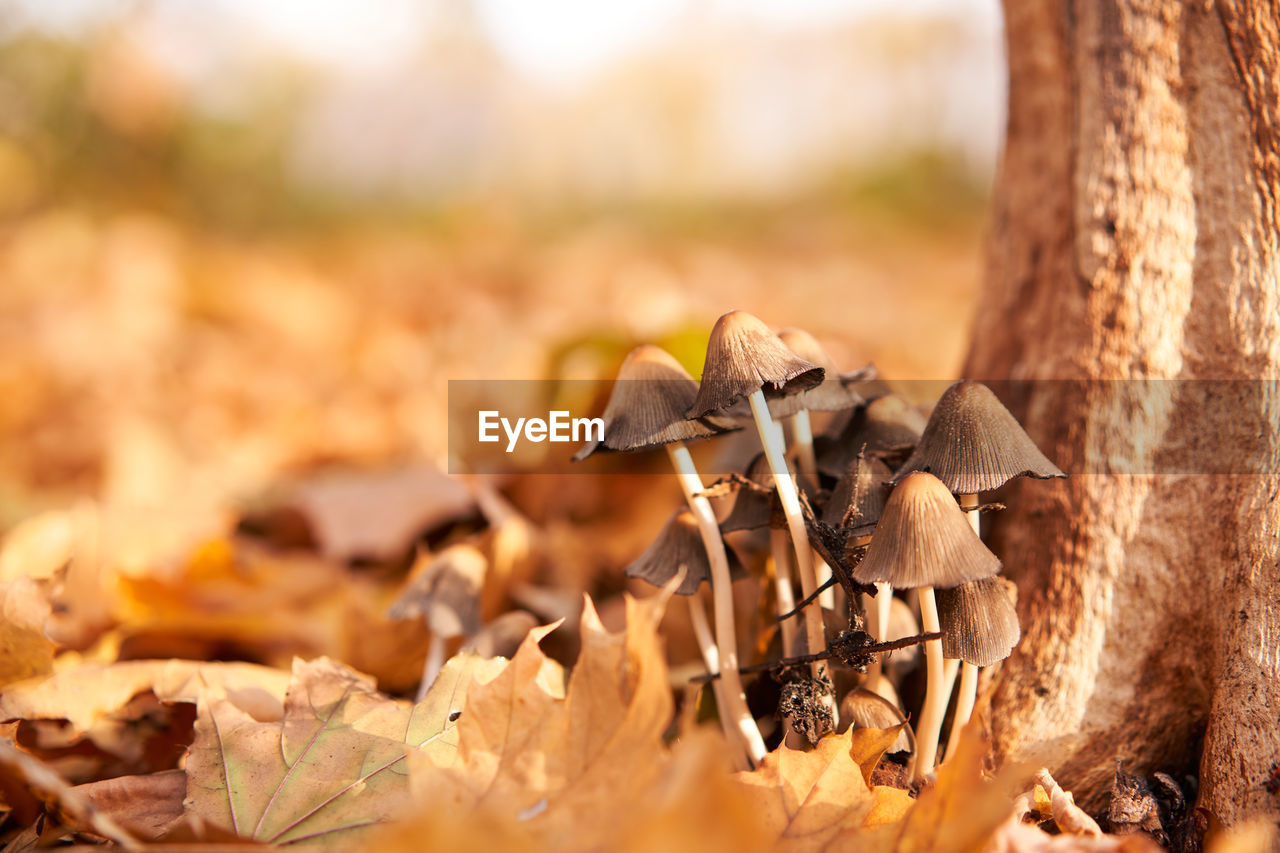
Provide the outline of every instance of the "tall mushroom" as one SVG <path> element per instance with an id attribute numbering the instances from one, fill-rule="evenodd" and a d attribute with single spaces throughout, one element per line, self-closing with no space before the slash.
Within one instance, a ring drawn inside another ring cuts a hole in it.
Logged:
<path id="1" fill-rule="evenodd" d="M 423 553 L 419 557 L 407 585 L 387 611 L 388 618 L 398 620 L 421 619 L 430 631 L 431 637 L 416 700 L 421 702 L 444 664 L 447 640 L 477 633 L 481 627 L 479 600 L 487 567 L 487 561 L 483 554 L 470 545 L 461 544 L 449 547 L 434 556 Z"/>
<path id="2" fill-rule="evenodd" d="M 1016 610 L 1011 599 L 1010 582 L 998 577 L 987 577 L 939 591 L 937 597 L 939 621 L 943 635 L 941 640 L 943 657 L 962 661 L 960 681 L 954 718 L 945 756 L 953 755 L 961 728 L 968 722 L 975 703 L 979 667 L 989 666 L 1008 657 L 1021 635 Z"/>
<path id="3" fill-rule="evenodd" d="M 657 346 L 645 345 L 630 352 L 622 365 L 602 417 L 605 425 L 603 438 L 585 445 L 573 458 L 579 461 L 598 451 L 637 451 L 665 445 L 709 558 L 715 620 L 717 660 L 704 659 L 710 671 L 721 673 L 722 722 L 732 732 L 752 763 L 758 763 L 766 753 L 763 740 L 747 705 L 738 670 L 736 633 L 728 558 L 713 508 L 703 493 L 703 484 L 684 441 L 709 437 L 731 429 L 708 419 L 685 419 L 685 412 L 698 395 L 698 385 L 673 357 Z M 696 598 L 689 598 L 690 614 L 695 626 L 705 623 L 705 613 L 694 612 L 703 607 Z"/>
<path id="4" fill-rule="evenodd" d="M 788 396 L 821 384 L 825 371 L 791 352 L 761 320 L 743 311 L 732 311 L 718 318 L 709 338 L 702 382 L 696 398 L 685 414 L 689 419 L 696 419 L 727 412 L 740 400 L 748 400 L 792 539 L 803 594 L 807 599 L 816 588 L 811 550 L 795 483 L 785 464 L 783 442 L 769 413 L 766 397 Z M 821 611 L 810 607 L 805 614 L 807 649 L 813 653 L 826 647 Z M 822 665 L 814 664 L 815 677 L 822 672 Z"/>
<path id="5" fill-rule="evenodd" d="M 934 588 L 950 588 L 965 582 L 997 574 L 1001 563 L 973 532 L 946 486 L 930 474 L 919 472 L 904 477 L 891 494 L 863 560 L 854 570 L 854 579 L 862 583 L 886 582 L 897 588 L 916 589 L 919 593 L 922 630 L 929 633 L 940 631 Z M 943 657 L 940 639 L 925 642 L 927 674 L 926 698 L 916 731 L 918 751 L 914 779 L 921 780 L 933 769 L 946 698 L 942 695 Z"/>
<path id="6" fill-rule="evenodd" d="M 941 480 L 958 498 L 975 533 L 981 533 L 977 509 L 979 493 L 997 489 L 1013 478 L 1026 476 L 1043 479 L 1067 476 L 1039 450 L 1014 417 L 989 388 L 980 382 L 966 380 L 950 385 L 936 404 L 923 433 L 912 454 L 895 474 L 895 482 L 913 471 L 928 471 Z"/>

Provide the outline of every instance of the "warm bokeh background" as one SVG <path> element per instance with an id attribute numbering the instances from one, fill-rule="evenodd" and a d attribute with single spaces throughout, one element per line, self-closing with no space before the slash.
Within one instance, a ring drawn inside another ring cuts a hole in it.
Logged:
<path id="1" fill-rule="evenodd" d="M 281 475 L 327 463 L 443 462 L 446 379 L 606 376 L 635 342 L 663 340 L 695 363 L 709 323 L 727 308 L 745 307 L 774 324 L 808 327 L 849 367 L 872 358 L 889 377 L 949 377 L 958 369 L 979 278 L 983 211 L 1000 132 L 1003 86 L 996 3 L 821 2 L 805 17 L 777 1 L 616 3 L 445 0 L 380 4 L 211 2 L 67 3 L 8 2 L 0 29 L 0 529 L 37 508 L 81 497 L 144 505 L 250 494 Z"/>

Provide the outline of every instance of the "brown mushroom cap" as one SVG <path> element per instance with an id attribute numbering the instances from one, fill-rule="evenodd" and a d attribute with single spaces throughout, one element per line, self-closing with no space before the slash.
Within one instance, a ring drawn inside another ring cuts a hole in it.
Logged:
<path id="1" fill-rule="evenodd" d="M 664 587 L 677 573 L 682 565 L 686 570 L 685 577 L 675 592 L 681 595 L 693 595 L 704 580 L 710 583 L 712 571 L 696 520 L 687 508 L 681 508 L 674 513 L 649 547 L 625 569 L 626 576 L 645 580 L 656 587 Z M 725 549 L 732 578 L 745 577 L 745 571 L 732 548 L 726 544 Z"/>
<path id="2" fill-rule="evenodd" d="M 469 545 L 454 545 L 433 556 L 424 554 L 419 557 L 408 584 L 388 609 L 388 617 L 397 620 L 422 619 L 432 633 L 447 638 L 472 635 L 481 628 L 479 599 L 488 562 L 481 552 Z"/>
<path id="3" fill-rule="evenodd" d="M 840 716 L 842 724 L 847 720 L 854 728 L 888 729 L 906 723 L 905 714 L 891 702 L 878 694 L 863 688 L 856 688 L 845 695 L 840 704 Z M 890 748 L 885 751 L 891 753 L 912 751 L 913 736 L 909 725 L 904 727 Z"/>
<path id="4" fill-rule="evenodd" d="M 686 417 L 697 418 L 726 412 L 737 402 L 760 390 L 768 397 L 787 396 L 815 387 L 823 381 L 824 370 L 792 353 L 761 320 L 743 311 L 732 311 L 718 318 L 709 338 L 702 382 L 695 400 L 686 413 Z"/>
<path id="5" fill-rule="evenodd" d="M 854 579 L 861 583 L 886 582 L 899 589 L 924 587 L 947 588 L 995 574 L 1000 570 L 1000 561 L 981 541 L 973 531 L 950 491 L 935 477 L 925 472 L 915 472 L 903 479 L 890 495 L 863 560 L 854 570 Z"/>
<path id="6" fill-rule="evenodd" d="M 838 432 L 833 435 L 830 431 L 814 441 L 819 471 L 830 476 L 840 476 L 863 450 L 870 454 L 876 454 L 903 447 L 913 447 L 920 438 L 926 424 L 925 417 L 903 398 L 890 394 L 872 400 L 865 406 L 854 410 Z"/>
<path id="7" fill-rule="evenodd" d="M 774 526 L 785 529 L 786 523 L 774 487 L 774 478 L 766 456 L 762 451 L 753 458 L 744 475 L 746 479 L 771 491 L 767 493 L 741 487 L 737 489 L 732 510 L 720 525 L 721 531 L 725 533 Z M 811 482 L 797 471 L 793 460 L 787 459 L 788 469 L 797 482 L 797 488 L 812 499 L 818 492 Z"/>
<path id="8" fill-rule="evenodd" d="M 961 381 L 950 386 L 939 400 L 913 453 L 895 475 L 895 482 L 913 471 L 927 471 L 935 475 L 955 494 L 974 494 L 996 489 L 1015 477 L 1028 476 L 1042 479 L 1067 476 L 1039 450 L 1014 417 L 989 388 L 976 381 Z"/>
<path id="9" fill-rule="evenodd" d="M 698 394 L 698 384 L 672 356 L 654 345 L 643 345 L 630 352 L 621 366 L 602 417 L 605 424 L 603 441 L 592 441 L 583 446 L 572 458 L 578 462 L 598 451 L 629 451 L 647 449 L 672 443 L 709 437 L 738 428 L 708 420 L 687 420 L 684 414 Z"/>
<path id="10" fill-rule="evenodd" d="M 823 510 L 823 522 L 835 527 L 860 527 L 875 524 L 881 516 L 891 490 L 888 482 L 892 472 L 881 460 L 863 455 L 856 458 L 837 482 Z"/>
<path id="11" fill-rule="evenodd" d="M 804 360 L 820 367 L 825 371 L 823 381 L 812 389 L 795 394 L 770 400 L 769 405 L 771 416 L 778 418 L 790 416 L 802 410 L 829 412 L 846 410 L 861 405 L 864 401 L 858 393 L 846 385 L 834 362 L 815 338 L 806 331 L 796 328 L 788 328 L 778 332 L 777 336 L 787 348 Z"/>
<path id="12" fill-rule="evenodd" d="M 939 590 L 937 594 L 938 615 L 942 634 L 942 649 L 945 657 L 959 659 L 976 666 L 985 667 L 1007 658 L 1020 639 L 1020 626 L 1007 586 L 1010 582 L 998 577 L 989 577 L 962 584 L 950 589 Z"/>

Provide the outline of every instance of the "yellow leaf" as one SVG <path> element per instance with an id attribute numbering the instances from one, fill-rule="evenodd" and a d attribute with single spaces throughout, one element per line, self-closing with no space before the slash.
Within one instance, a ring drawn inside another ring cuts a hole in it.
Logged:
<path id="1" fill-rule="evenodd" d="M 870 786 L 872 773 L 885 753 L 893 746 L 906 724 L 902 723 L 897 726 L 885 729 L 857 728 L 852 731 L 850 754 L 855 763 L 859 765 L 865 782 Z"/>
<path id="2" fill-rule="evenodd" d="M 823 738 L 813 750 L 792 750 L 784 744 L 768 755 L 757 770 L 737 774 L 737 778 L 749 794 L 759 832 L 779 850 L 802 851 L 824 849 L 840 832 L 859 828 L 873 807 L 874 799 L 864 780 L 862 769 L 852 756 L 852 734 L 846 733 Z"/>
<path id="3" fill-rule="evenodd" d="M 50 614 L 50 604 L 29 577 L 18 577 L 12 580 L 0 583 L 0 686 L 49 672 L 52 666 L 54 645 L 45 634 L 44 625 Z"/>
<path id="4" fill-rule="evenodd" d="M 862 829 L 869 830 L 899 821 L 916 802 L 906 790 L 887 786 L 875 786 L 871 788 L 874 800 L 871 810 L 864 819 Z"/>

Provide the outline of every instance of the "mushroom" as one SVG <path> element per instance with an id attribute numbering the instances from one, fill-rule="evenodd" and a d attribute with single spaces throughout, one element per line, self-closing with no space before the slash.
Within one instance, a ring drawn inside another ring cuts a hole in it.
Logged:
<path id="1" fill-rule="evenodd" d="M 838 480 L 823 510 L 823 521 L 834 527 L 855 528 L 850 545 L 861 546 L 870 542 L 872 529 L 880 517 L 890 490 L 886 482 L 892 473 L 880 459 L 860 454 Z M 876 594 L 873 600 L 863 595 L 864 610 L 868 615 L 868 630 L 879 643 L 888 640 L 889 611 L 892 599 L 892 589 L 888 583 L 876 583 Z M 869 668 L 865 686 L 870 690 L 885 693 L 881 662 L 878 658 Z"/>
<path id="2" fill-rule="evenodd" d="M 821 472 L 838 478 L 860 453 L 884 456 L 905 449 L 913 449 L 926 425 L 926 418 L 903 398 L 890 394 L 879 397 L 853 411 L 848 420 L 841 424 L 835 424 L 815 440 L 818 467 Z"/>
<path id="3" fill-rule="evenodd" d="M 1015 477 L 1028 476 L 1043 479 L 1067 476 L 1039 450 L 1014 417 L 989 388 L 980 382 L 965 380 L 951 385 L 938 401 L 912 454 L 895 475 L 895 482 L 914 471 L 928 471 L 941 480 L 958 498 L 975 533 L 981 533 L 978 512 L 978 493 L 995 490 Z"/>
<path id="4" fill-rule="evenodd" d="M 885 753 L 910 752 L 914 750 L 914 735 L 902 712 L 895 703 L 874 692 L 863 688 L 856 688 L 845 695 L 840 704 L 840 720 L 843 727 L 886 729 L 900 725 L 904 725 L 897 738 Z"/>
<path id="5" fill-rule="evenodd" d="M 685 574 L 680 584 L 674 591 L 677 595 L 694 596 L 703 582 L 712 583 L 712 566 L 696 519 L 688 508 L 682 507 L 673 513 L 647 550 L 631 562 L 624 570 L 625 576 L 644 580 L 661 589 L 684 568 Z M 734 578 L 746 577 L 746 573 L 734 550 L 726 546 L 725 552 L 728 559 L 730 575 Z"/>
<path id="6" fill-rule="evenodd" d="M 852 409 L 865 403 L 860 395 L 844 382 L 834 362 L 814 337 L 804 330 L 792 327 L 778 331 L 777 336 L 788 349 L 805 360 L 824 369 L 824 379 L 820 384 L 807 391 L 773 400 L 769 406 L 771 416 L 777 419 L 790 417 L 795 447 L 801 470 L 812 482 L 817 482 L 817 468 L 814 453 L 812 429 L 809 416 L 809 411 L 830 412 Z"/>
<path id="7" fill-rule="evenodd" d="M 939 590 L 937 597 L 939 621 L 943 634 L 941 642 L 943 657 L 962 660 L 956 710 L 945 756 L 953 755 L 961 729 L 969 720 L 976 700 L 978 668 L 991 665 L 1008 657 L 1021 635 L 1017 615 L 1011 598 L 1013 585 L 1002 577 L 988 577 L 965 583 L 950 589 Z"/>
<path id="8" fill-rule="evenodd" d="M 1001 563 L 972 531 L 947 487 L 930 473 L 916 472 L 905 477 L 890 495 L 862 562 L 854 570 L 854 579 L 862 583 L 886 582 L 897 588 L 916 589 L 919 595 L 922 628 L 927 634 L 940 631 L 934 588 L 948 588 L 997 573 Z M 932 771 L 947 696 L 942 696 L 943 657 L 940 639 L 925 642 L 927 673 L 926 698 L 916 730 L 918 755 L 913 778 L 918 781 Z"/>
<path id="9" fill-rule="evenodd" d="M 420 703 L 444 664 L 447 640 L 477 633 L 481 627 L 479 599 L 488 562 L 482 553 L 470 545 L 460 544 L 446 548 L 433 557 L 425 552 L 419 554 L 407 585 L 388 609 L 387 617 L 397 620 L 421 619 L 430 631 L 431 638 L 416 699 Z"/>
<path id="10" fill-rule="evenodd" d="M 732 311 L 718 318 L 709 338 L 702 383 L 686 417 L 693 419 L 726 412 L 739 400 L 747 399 L 771 470 L 793 544 L 803 594 L 807 599 L 816 588 L 812 554 L 795 483 L 786 466 L 782 439 L 769 413 L 766 397 L 786 396 L 810 389 L 821 383 L 825 371 L 789 351 L 761 320 L 743 311 Z M 808 608 L 805 613 L 807 647 L 811 652 L 826 648 L 820 609 Z M 821 674 L 822 664 L 814 664 L 815 677 Z"/>
<path id="11" fill-rule="evenodd" d="M 728 557 L 713 508 L 703 493 L 703 484 L 684 441 L 709 437 L 731 429 L 709 419 L 685 419 L 685 412 L 699 393 L 698 385 L 673 357 L 657 346 L 645 345 L 630 352 L 621 367 L 602 417 L 605 423 L 603 439 L 586 444 L 573 458 L 579 461 L 598 451 L 636 451 L 665 445 L 701 537 L 709 561 L 715 620 L 717 653 L 714 660 L 703 654 L 710 673 L 720 670 L 722 721 L 729 736 L 739 741 L 750 761 L 759 762 L 766 752 L 763 739 L 749 711 L 738 672 L 737 645 Z M 706 619 L 700 600 L 689 598 L 689 607 L 694 626 L 705 625 Z"/>

